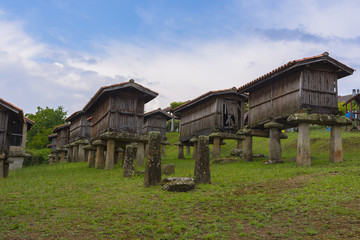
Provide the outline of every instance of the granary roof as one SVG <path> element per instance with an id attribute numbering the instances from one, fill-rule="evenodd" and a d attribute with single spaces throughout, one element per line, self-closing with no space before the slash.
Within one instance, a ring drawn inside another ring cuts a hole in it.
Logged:
<path id="1" fill-rule="evenodd" d="M 52 131 L 54 133 L 55 133 L 65 128 L 69 128 L 70 127 L 70 123 L 66 123 L 55 127 Z"/>
<path id="2" fill-rule="evenodd" d="M 158 94 L 158 93 L 151 90 L 139 84 L 135 83 L 133 79 L 131 79 L 127 82 L 125 82 L 108 86 L 101 87 L 90 100 L 84 107 L 82 111 L 86 112 L 105 94 L 109 92 L 118 90 L 120 89 L 133 88 L 144 93 L 145 95 L 145 103 L 146 103 L 155 98 Z"/>
<path id="3" fill-rule="evenodd" d="M 239 93 L 237 92 L 235 87 L 232 88 L 223 90 L 214 91 L 210 91 L 202 95 L 179 106 L 174 109 L 174 113 L 182 111 L 187 108 L 193 105 L 213 96 L 215 96 L 227 94 L 235 94 L 243 97 L 247 99 L 248 97 L 248 95 L 243 93 Z"/>
<path id="4" fill-rule="evenodd" d="M 50 140 L 55 137 L 57 136 L 56 132 L 55 134 L 48 135 L 48 140 Z"/>
<path id="5" fill-rule="evenodd" d="M 166 116 L 167 120 L 169 120 L 173 118 L 175 118 L 175 117 L 169 114 L 163 110 L 161 110 L 160 108 L 152 111 L 150 111 L 144 114 L 144 119 L 145 119 L 155 114 L 164 114 L 162 115 Z"/>
<path id="6" fill-rule="evenodd" d="M 346 103 L 342 104 L 344 106 L 348 104 L 353 100 L 354 100 L 358 103 L 360 103 L 360 94 L 355 94 L 357 95 L 353 96 L 346 101 L 344 102 Z"/>
<path id="7" fill-rule="evenodd" d="M 19 121 L 21 122 L 25 122 L 25 120 L 23 110 L 17 107 L 9 102 L 5 101 L 4 99 L 0 98 L 0 105 L 8 109 L 19 116 Z"/>
<path id="8" fill-rule="evenodd" d="M 276 69 L 238 88 L 238 92 L 246 92 L 251 89 L 273 78 L 291 70 L 311 64 L 322 62 L 326 62 L 330 64 L 335 68 L 337 68 L 338 76 L 339 79 L 346 76 L 351 75 L 355 70 L 349 67 L 333 58 L 330 57 L 328 52 L 324 52 L 324 53 L 316 56 L 310 57 L 305 58 L 288 62 L 287 64 L 283 65 Z"/>
<path id="9" fill-rule="evenodd" d="M 65 119 L 66 122 L 72 121 L 74 119 L 84 114 L 84 111 L 82 110 L 77 111 L 75 112 Z"/>

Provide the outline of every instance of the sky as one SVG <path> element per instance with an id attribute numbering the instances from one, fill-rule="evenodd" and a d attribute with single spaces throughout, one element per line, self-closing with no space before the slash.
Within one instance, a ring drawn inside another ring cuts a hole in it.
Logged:
<path id="1" fill-rule="evenodd" d="M 159 93 L 158 97 L 146 104 L 145 111 L 168 107 L 171 102 L 191 100 L 209 91 L 239 87 L 290 61 L 329 52 L 330 56 L 355 69 L 360 69 L 360 0 L 254 0 L 250 1 L 234 0 L 10 0 L 0 0 L 0 97 L 23 109 L 25 113 L 35 113 L 38 106 L 54 108 L 62 105 L 69 115 L 76 111 L 81 110 L 100 87 L 131 80 Z M 339 95 L 351 94 L 352 89 L 360 88 L 360 77 L 357 70 L 353 75 L 339 80 Z"/>

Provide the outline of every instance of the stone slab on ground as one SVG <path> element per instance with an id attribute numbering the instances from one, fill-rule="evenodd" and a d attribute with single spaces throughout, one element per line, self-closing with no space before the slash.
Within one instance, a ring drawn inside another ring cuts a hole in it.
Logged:
<path id="1" fill-rule="evenodd" d="M 212 161 L 215 164 L 225 164 L 237 162 L 240 160 L 237 158 L 218 158 L 220 159 L 216 159 Z"/>
<path id="2" fill-rule="evenodd" d="M 162 180 L 162 185 L 163 185 L 162 189 L 164 190 L 176 192 L 184 192 L 191 191 L 195 189 L 195 181 L 193 178 L 185 177 L 167 177 Z"/>
<path id="3" fill-rule="evenodd" d="M 163 166 L 163 173 L 166 175 L 170 175 L 175 173 L 175 164 L 167 164 Z"/>

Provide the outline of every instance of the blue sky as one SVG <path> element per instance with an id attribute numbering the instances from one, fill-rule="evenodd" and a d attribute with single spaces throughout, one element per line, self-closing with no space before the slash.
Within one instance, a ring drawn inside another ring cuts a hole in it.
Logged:
<path id="1" fill-rule="evenodd" d="M 292 60 L 317 55 L 327 51 L 335 58 L 353 68 L 360 69 L 360 1 L 352 0 L 335 1 L 331 0 L 255 0 L 251 1 L 229 0 L 49 0 L 0 0 L 0 84 L 0 97 L 29 112 L 35 112 L 37 106 L 55 107 L 62 105 L 69 114 L 82 108 L 97 90 L 102 86 L 127 81 L 132 78 L 137 82 L 160 93 L 156 99 L 147 104 L 146 110 L 169 106 L 172 101 L 185 101 L 196 97 L 208 91 L 238 87 Z M 350 94 L 352 88 L 360 88 L 358 71 L 352 76 L 339 80 L 339 95 Z"/>

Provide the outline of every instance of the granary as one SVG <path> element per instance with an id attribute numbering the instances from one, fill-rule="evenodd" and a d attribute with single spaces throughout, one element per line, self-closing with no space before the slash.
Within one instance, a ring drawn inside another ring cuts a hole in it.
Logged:
<path id="1" fill-rule="evenodd" d="M 55 162 L 57 160 L 56 147 L 57 134 L 50 134 L 52 135 L 48 135 L 48 139 L 50 143 L 46 146 L 51 149 L 51 153 L 48 157 L 48 161 L 50 165 L 51 164 Z"/>
<path id="2" fill-rule="evenodd" d="M 9 169 L 9 155 L 13 129 L 16 126 L 21 126 L 21 130 L 25 123 L 23 111 L 19 108 L 4 100 L 0 98 L 0 178 L 7 177 Z M 22 139 L 17 139 L 22 143 Z"/>
<path id="3" fill-rule="evenodd" d="M 162 144 L 162 154 L 166 156 L 165 149 L 165 145 L 166 145 L 170 144 L 166 141 L 166 124 L 168 120 L 173 119 L 173 116 L 164 111 L 164 110 L 159 109 L 148 112 L 144 114 L 143 135 L 148 135 L 150 131 L 156 131 L 160 132 L 161 136 Z M 140 144 L 138 144 L 138 147 L 142 147 L 140 142 Z M 138 157 L 141 159 L 141 156 Z"/>
<path id="4" fill-rule="evenodd" d="M 22 167 L 25 157 L 30 156 L 30 155 L 25 152 L 26 148 L 26 141 L 27 133 L 31 128 L 34 124 L 34 122 L 28 118 L 24 117 L 25 123 L 21 122 L 14 122 L 12 129 L 11 139 L 10 152 L 9 151 L 10 170 L 13 169 L 18 169 L 22 168 Z"/>
<path id="5" fill-rule="evenodd" d="M 352 74 L 354 70 L 351 68 L 331 57 L 326 52 L 320 55 L 303 59 L 292 61 L 246 84 L 238 89 L 238 93 L 246 93 L 249 95 L 248 104 L 248 128 L 238 133 L 247 136 L 245 140 L 244 153 L 245 158 L 251 160 L 252 156 L 251 149 L 251 136 L 265 136 L 270 137 L 269 154 L 270 162 L 277 162 L 281 161 L 281 147 L 280 142 L 281 134 L 280 130 L 298 126 L 299 133 L 297 163 L 299 165 L 310 165 L 309 124 L 331 125 L 331 147 L 330 157 L 332 161 L 342 161 L 341 132 L 340 126 L 349 124 L 345 117 L 338 117 L 338 85 L 337 80 Z"/>
<path id="6" fill-rule="evenodd" d="M 61 161 L 59 162 L 65 162 L 66 160 L 66 156 L 67 150 L 65 147 L 69 142 L 69 135 L 70 125 L 71 124 L 67 123 L 55 127 L 52 131 L 52 132 L 57 134 L 56 137 L 56 148 L 54 154 L 56 155 L 55 160 L 55 162 Z"/>
<path id="7" fill-rule="evenodd" d="M 130 81 L 105 87 L 101 87 L 85 106 L 83 110 L 87 117 L 91 117 L 90 141 L 92 146 L 96 146 L 96 167 L 101 168 L 105 167 L 108 169 L 113 168 L 115 155 L 115 151 L 129 143 L 134 142 L 147 142 L 146 136 L 142 135 L 144 116 L 144 105 L 159 94 L 136 83 L 131 79 Z M 103 156 L 106 147 L 106 160 L 104 163 Z M 90 154 L 89 159 L 93 157 Z"/>
<path id="8" fill-rule="evenodd" d="M 68 161 L 71 162 L 71 161 L 75 162 L 79 161 L 81 162 L 86 161 L 87 152 L 82 148 L 89 143 L 90 135 L 90 123 L 87 119 L 87 117 L 82 110 L 74 113 L 65 119 L 65 121 L 70 122 L 69 137 L 69 144 L 65 146 L 68 150 Z"/>
<path id="9" fill-rule="evenodd" d="M 353 94 L 341 105 L 345 106 L 345 108 L 346 116 L 351 119 L 353 124 L 352 125 L 350 128 L 346 127 L 346 130 L 349 131 L 354 130 L 359 131 L 360 129 L 360 113 L 359 109 L 360 103 L 360 95 L 359 90 L 358 88 L 356 92 L 354 88 L 353 90 Z"/>
<path id="10" fill-rule="evenodd" d="M 220 146 L 222 139 L 234 139 L 238 140 L 240 145 L 243 138 L 237 135 L 236 132 L 240 129 L 244 127 L 244 114 L 245 104 L 247 100 L 247 95 L 243 93 L 238 93 L 234 87 L 230 89 L 215 91 L 210 91 L 174 109 L 175 115 L 180 117 L 180 133 L 179 154 L 179 158 L 183 158 L 183 145 L 188 146 L 193 145 L 199 135 L 209 135 L 213 145 L 213 157 L 216 158 L 220 157 Z M 194 155 L 196 155 L 196 143 L 194 146 Z"/>

